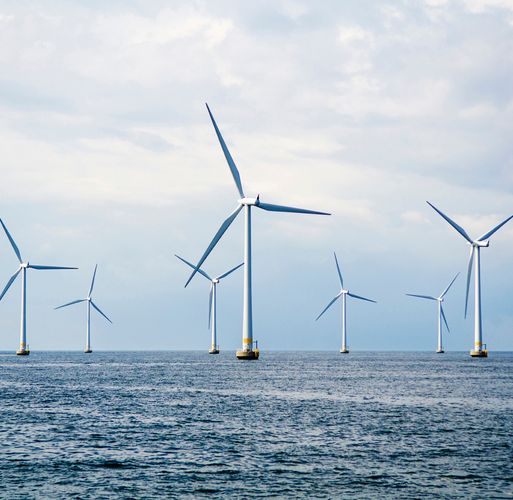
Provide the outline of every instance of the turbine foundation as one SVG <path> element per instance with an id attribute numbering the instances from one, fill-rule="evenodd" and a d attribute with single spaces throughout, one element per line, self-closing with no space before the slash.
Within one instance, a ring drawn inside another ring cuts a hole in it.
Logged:
<path id="1" fill-rule="evenodd" d="M 259 357 L 259 350 L 257 347 L 256 349 L 246 350 L 240 350 L 236 352 L 236 355 L 237 359 L 242 360 L 257 360 Z"/>
<path id="2" fill-rule="evenodd" d="M 436 353 L 443 353 L 446 352 L 442 349 L 437 349 Z"/>
<path id="3" fill-rule="evenodd" d="M 28 355 L 30 354 L 30 350 L 25 349 L 21 349 L 16 351 L 16 355 Z"/>
<path id="4" fill-rule="evenodd" d="M 217 348 L 212 348 L 209 350 L 209 354 L 219 354 L 220 352 L 221 351 Z"/>
<path id="5" fill-rule="evenodd" d="M 349 353 L 349 349 L 345 348 L 341 349 L 340 348 L 340 353 L 347 354 Z"/>
<path id="6" fill-rule="evenodd" d="M 92 349 L 86 349 L 85 348 L 84 353 L 92 353 L 93 352 Z"/>
<path id="7" fill-rule="evenodd" d="M 488 350 L 484 349 L 486 350 L 471 350 L 470 352 L 470 356 L 473 357 L 480 357 L 478 358 L 488 357 Z"/>

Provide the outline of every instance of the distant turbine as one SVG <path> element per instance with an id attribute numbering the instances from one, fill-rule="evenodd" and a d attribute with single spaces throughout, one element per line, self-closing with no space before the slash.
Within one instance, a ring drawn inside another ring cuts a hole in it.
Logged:
<path id="1" fill-rule="evenodd" d="M 335 260 L 336 266 L 341 288 L 340 292 L 335 296 L 319 315 L 316 319 L 316 321 L 342 296 L 342 344 L 341 348 L 340 353 L 350 353 L 347 345 L 346 311 L 346 297 L 349 296 L 358 299 L 374 303 L 377 301 L 360 296 L 351 293 L 346 289 L 344 288 L 343 279 L 338 262 L 336 254 L 334 253 Z"/>
<path id="2" fill-rule="evenodd" d="M 44 270 L 55 270 L 78 269 L 75 267 L 64 267 L 36 265 L 33 265 L 23 261 L 21 254 L 15 242 L 1 219 L 0 222 L 8 238 L 20 265 L 18 269 L 12 277 L 11 277 L 0 295 L 0 300 L 1 300 L 21 272 L 22 278 L 21 303 L 21 316 L 20 339 L 20 347 L 16 354 L 19 355 L 28 355 L 30 352 L 29 347 L 26 342 L 26 273 L 27 269 Z"/>
<path id="3" fill-rule="evenodd" d="M 239 172 L 211 112 L 207 104 L 207 109 L 225 157 L 227 161 L 240 196 L 237 207 L 222 224 L 204 253 L 196 265 L 185 286 L 187 286 L 215 246 L 243 208 L 245 212 L 245 235 L 244 258 L 245 267 L 244 271 L 243 316 L 242 349 L 236 353 L 237 359 L 258 359 L 259 350 L 253 348 L 252 299 L 252 281 L 251 242 L 251 206 L 273 212 L 286 212 L 323 215 L 330 215 L 328 213 L 272 204 L 261 202 L 259 194 L 256 198 L 249 198 L 245 196 Z"/>
<path id="4" fill-rule="evenodd" d="M 91 347 L 90 326 L 91 306 L 95 309 L 106 319 L 111 323 L 113 322 L 98 308 L 98 306 L 92 301 L 92 297 L 91 297 L 95 281 L 95 278 L 98 266 L 96 264 L 94 271 L 90 288 L 89 292 L 87 297 L 83 299 L 79 299 L 63 305 L 56 307 L 55 310 L 59 309 L 75 304 L 83 302 L 87 302 L 87 313 L 86 336 L 86 346 L 84 352 L 87 353 L 91 353 L 92 351 Z"/>
<path id="5" fill-rule="evenodd" d="M 442 304 L 445 296 L 456 279 L 460 273 L 457 273 L 456 275 L 440 296 L 436 298 L 431 296 L 419 295 L 406 293 L 407 297 L 408 296 L 431 300 L 437 301 L 438 305 L 438 342 L 437 353 L 444 353 L 443 347 L 442 336 L 442 318 L 446 326 L 448 333 L 450 330 L 444 312 Z"/>
<path id="6" fill-rule="evenodd" d="M 468 299 L 470 282 L 474 257 L 476 254 L 475 265 L 475 298 L 474 329 L 474 349 L 469 352 L 472 357 L 487 357 L 488 351 L 482 341 L 481 293 L 480 268 L 480 251 L 481 247 L 488 247 L 489 243 L 488 239 L 506 223 L 513 218 L 513 215 L 509 217 L 489 231 L 473 241 L 465 230 L 455 222 L 429 202 L 426 202 L 442 217 L 462 236 L 466 239 L 471 248 L 468 266 L 465 307 L 465 318 L 467 313 Z"/>
<path id="7" fill-rule="evenodd" d="M 211 282 L 209 297 L 209 328 L 211 328 L 211 348 L 209 351 L 210 354 L 219 354 L 220 351 L 217 342 L 217 323 L 216 314 L 217 292 L 217 286 L 220 281 L 245 264 L 242 263 L 225 273 L 212 279 L 204 270 L 200 269 L 197 270 L 199 273 Z M 175 254 L 176 257 L 187 265 L 196 270 L 196 266 L 195 266 L 181 257 Z"/>

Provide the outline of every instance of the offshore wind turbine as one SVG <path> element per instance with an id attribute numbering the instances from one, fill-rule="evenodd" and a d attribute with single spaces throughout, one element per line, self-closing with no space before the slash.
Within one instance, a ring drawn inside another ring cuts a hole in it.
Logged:
<path id="1" fill-rule="evenodd" d="M 441 294 L 440 296 L 436 297 L 423 295 L 411 294 L 407 293 L 406 295 L 408 296 L 425 299 L 437 301 L 438 309 L 438 340 L 437 353 L 444 353 L 443 347 L 442 334 L 442 318 L 446 326 L 448 333 L 450 331 L 445 314 L 443 308 L 442 304 L 445 296 L 458 276 L 459 274 L 458 272 L 450 283 Z"/>
<path id="2" fill-rule="evenodd" d="M 18 355 L 28 355 L 30 351 L 26 341 L 26 275 L 27 269 L 44 270 L 59 270 L 78 269 L 75 267 L 49 266 L 41 265 L 34 265 L 22 259 L 20 251 L 17 246 L 2 220 L 0 218 L 0 222 L 19 262 L 19 267 L 9 280 L 0 295 L 0 300 L 2 299 L 17 277 L 21 273 L 22 284 L 21 289 L 21 314 L 20 337 L 20 346 L 16 353 Z"/>
<path id="3" fill-rule="evenodd" d="M 285 212 L 320 215 L 330 215 L 329 213 L 266 203 L 260 201 L 260 194 L 254 198 L 245 196 L 239 172 L 218 127 L 216 122 L 207 104 L 207 109 L 239 194 L 240 198 L 235 209 L 222 224 L 196 265 L 185 286 L 189 283 L 220 239 L 242 210 L 244 210 L 245 221 L 244 242 L 244 274 L 243 307 L 242 349 L 236 352 L 237 359 L 258 359 L 259 353 L 258 348 L 253 348 L 252 295 L 252 287 L 251 224 L 251 211 L 252 207 L 274 212 Z"/>
<path id="4" fill-rule="evenodd" d="M 348 289 L 344 288 L 343 278 L 340 269 L 336 254 L 334 251 L 334 257 L 340 284 L 341 288 L 340 291 L 330 302 L 317 317 L 316 321 L 340 298 L 342 298 L 342 343 L 340 353 L 349 353 L 349 350 L 347 344 L 346 307 L 347 296 L 361 300 L 376 303 L 376 301 L 351 293 Z"/>
<path id="5" fill-rule="evenodd" d="M 98 266 L 96 264 L 94 271 L 90 288 L 87 297 L 83 299 L 79 299 L 62 305 L 54 308 L 55 310 L 59 309 L 75 304 L 83 302 L 87 302 L 87 311 L 86 334 L 86 344 L 84 352 L 87 353 L 92 353 L 91 344 L 90 328 L 91 310 L 91 306 L 106 319 L 111 323 L 112 322 L 99 308 L 92 300 L 92 293 L 95 282 L 95 279 Z"/>
<path id="6" fill-rule="evenodd" d="M 433 205 L 428 200 L 427 203 L 459 233 L 467 242 L 471 247 L 468 265 L 465 306 L 465 318 L 467 314 L 468 299 L 470 282 L 473 264 L 475 260 L 474 268 L 475 276 L 474 290 L 475 294 L 474 307 L 474 348 L 470 352 L 471 357 L 487 357 L 488 351 L 482 341 L 482 325 L 481 302 L 481 281 L 480 258 L 480 252 L 481 248 L 489 246 L 489 238 L 510 220 L 513 218 L 512 215 L 486 233 L 474 240 L 470 237 L 464 229 Z"/>
<path id="7" fill-rule="evenodd" d="M 198 269 L 199 273 L 211 282 L 209 297 L 209 328 L 211 328 L 211 347 L 208 354 L 219 354 L 220 351 L 217 342 L 217 317 L 216 313 L 217 295 L 217 286 L 220 281 L 245 264 L 242 263 L 219 276 L 212 278 L 202 269 Z M 192 264 L 178 255 L 174 254 L 177 258 L 193 269 L 197 268 Z"/>

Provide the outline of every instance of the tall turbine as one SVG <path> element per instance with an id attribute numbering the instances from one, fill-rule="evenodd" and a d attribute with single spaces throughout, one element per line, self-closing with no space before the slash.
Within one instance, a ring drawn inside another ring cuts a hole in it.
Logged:
<path id="1" fill-rule="evenodd" d="M 513 215 L 509 217 L 489 231 L 473 241 L 464 229 L 433 205 L 429 202 L 426 202 L 455 229 L 467 242 L 471 247 L 468 265 L 465 306 L 465 318 L 467 314 L 468 299 L 470 282 L 474 258 L 475 256 L 475 283 L 474 290 L 475 294 L 474 331 L 474 348 L 470 352 L 471 357 L 487 357 L 488 351 L 482 341 L 481 289 L 480 256 L 480 248 L 489 246 L 489 238 L 504 225 L 513 218 Z"/>
<path id="2" fill-rule="evenodd" d="M 211 328 L 211 347 L 208 354 L 219 354 L 220 351 L 217 342 L 217 317 L 216 313 L 217 295 L 217 286 L 220 281 L 245 264 L 242 263 L 221 275 L 212 279 L 203 269 L 198 269 L 199 273 L 211 282 L 209 297 L 209 328 Z M 175 254 L 176 257 L 194 270 L 196 266 L 179 256 Z"/>
<path id="3" fill-rule="evenodd" d="M 236 208 L 222 224 L 195 267 L 185 286 L 186 287 L 228 228 L 243 209 L 245 218 L 244 259 L 244 273 L 242 349 L 236 353 L 237 359 L 258 359 L 259 350 L 253 348 L 252 291 L 251 226 L 251 211 L 252 207 L 274 212 L 287 212 L 307 214 L 326 215 L 331 215 L 323 212 L 265 203 L 260 200 L 260 194 L 255 198 L 246 197 L 243 188 L 239 172 L 210 110 L 207 104 L 207 109 L 223 152 L 228 164 L 240 197 Z"/>
<path id="4" fill-rule="evenodd" d="M 446 326 L 448 333 L 450 330 L 445 315 L 442 304 L 445 296 L 458 276 L 459 274 L 458 272 L 450 283 L 441 294 L 439 297 L 435 297 L 423 295 L 411 294 L 407 293 L 406 295 L 408 296 L 425 299 L 437 301 L 438 307 L 438 340 L 437 353 L 444 353 L 443 347 L 442 332 L 442 318 Z"/>
<path id="5" fill-rule="evenodd" d="M 318 316 L 316 319 L 316 321 L 342 296 L 342 343 L 340 353 L 349 353 L 349 350 L 347 344 L 346 310 L 346 304 L 347 296 L 366 301 L 376 303 L 376 301 L 360 296 L 353 294 L 348 290 L 344 288 L 343 279 L 342 275 L 337 258 L 335 251 L 334 253 L 334 257 L 340 284 L 341 288 L 340 291 L 330 302 Z"/>
<path id="6" fill-rule="evenodd" d="M 84 352 L 87 353 L 92 353 L 91 344 L 90 328 L 91 310 L 91 306 L 106 319 L 111 323 L 112 322 L 98 307 L 93 301 L 91 297 L 95 281 L 96 274 L 98 266 L 96 264 L 94 271 L 90 288 L 87 297 L 83 299 L 79 299 L 62 305 L 55 308 L 55 310 L 59 309 L 75 304 L 83 302 L 87 302 L 87 310 L 86 333 L 86 344 Z"/>
<path id="7" fill-rule="evenodd" d="M 16 353 L 18 355 L 28 355 L 30 351 L 26 341 L 26 273 L 27 269 L 44 270 L 57 270 L 78 269 L 75 267 L 48 266 L 30 264 L 28 261 L 24 262 L 21 256 L 21 254 L 15 242 L 1 219 L 0 222 L 19 262 L 19 266 L 15 274 L 11 277 L 0 295 L 0 300 L 2 299 L 17 277 L 21 273 L 22 278 L 21 297 L 21 314 L 20 337 L 20 346 Z"/>

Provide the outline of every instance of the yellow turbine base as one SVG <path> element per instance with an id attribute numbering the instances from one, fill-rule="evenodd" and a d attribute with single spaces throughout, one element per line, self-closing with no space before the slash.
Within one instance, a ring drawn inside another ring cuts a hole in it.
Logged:
<path id="1" fill-rule="evenodd" d="M 259 349 L 255 349 L 253 350 L 241 350 L 236 352 L 236 355 L 237 359 L 242 360 L 257 360 L 259 357 Z"/>
<path id="2" fill-rule="evenodd" d="M 473 357 L 488 357 L 488 350 L 484 349 L 486 350 L 471 350 L 470 352 L 470 356 Z"/>
<path id="3" fill-rule="evenodd" d="M 28 355 L 30 354 L 30 350 L 23 349 L 19 349 L 21 350 L 16 351 L 16 355 Z"/>

